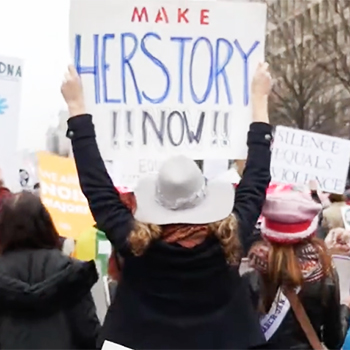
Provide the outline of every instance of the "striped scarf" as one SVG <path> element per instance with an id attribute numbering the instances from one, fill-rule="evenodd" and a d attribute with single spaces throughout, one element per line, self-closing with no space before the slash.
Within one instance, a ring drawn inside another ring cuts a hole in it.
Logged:
<path id="1" fill-rule="evenodd" d="M 297 248 L 295 252 L 298 258 L 301 270 L 303 276 L 304 282 L 313 282 L 321 280 L 323 277 L 323 272 L 322 265 L 320 261 L 319 256 L 317 251 L 312 244 L 308 243 Z M 263 274 L 266 274 L 268 270 L 268 258 L 270 246 L 267 242 L 259 243 L 251 249 L 248 255 L 249 265 L 251 267 Z"/>

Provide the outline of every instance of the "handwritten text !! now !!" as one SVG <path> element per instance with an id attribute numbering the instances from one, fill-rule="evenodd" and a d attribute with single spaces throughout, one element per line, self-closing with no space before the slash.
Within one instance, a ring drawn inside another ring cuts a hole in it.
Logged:
<path id="1" fill-rule="evenodd" d="M 265 15 L 265 6 L 258 4 L 241 4 L 196 2 L 173 4 L 156 1 L 143 2 L 140 6 L 119 1 L 102 0 L 97 3 L 90 0 L 79 0 L 72 3 L 71 16 L 71 40 L 76 67 L 83 80 L 86 96 L 91 103 L 98 131 L 100 148 L 110 154 L 117 146 L 118 152 L 135 153 L 154 156 L 166 152 L 185 152 L 193 156 L 203 158 L 203 154 L 210 157 L 232 157 L 243 151 L 245 141 L 242 135 L 248 129 L 250 82 L 257 63 L 263 59 Z M 254 21 L 254 31 L 251 25 Z"/>

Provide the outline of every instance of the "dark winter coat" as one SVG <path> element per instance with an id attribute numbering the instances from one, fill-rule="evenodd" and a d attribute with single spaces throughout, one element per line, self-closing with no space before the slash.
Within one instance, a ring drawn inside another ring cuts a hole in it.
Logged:
<path id="1" fill-rule="evenodd" d="M 300 299 L 310 320 L 320 339 L 328 349 L 341 349 L 344 341 L 348 326 L 348 321 L 350 314 L 348 307 L 340 304 L 340 296 L 338 282 L 328 277 L 325 281 L 314 282 L 305 284 L 299 293 Z M 307 339 L 293 312 L 290 308 L 279 327 L 270 339 L 267 348 L 270 349 L 306 349 L 313 350 Z M 249 287 L 251 297 L 256 309 L 258 310 L 259 301 L 262 284 L 260 275 L 256 270 L 245 274 L 243 277 Z"/>
<path id="2" fill-rule="evenodd" d="M 90 291 L 98 277 L 94 262 L 79 262 L 65 256 L 58 250 L 25 250 L 6 253 L 0 256 L 0 349 L 91 349 L 96 348 L 96 342 L 100 325 L 96 315 L 96 310 Z"/>
<path id="3" fill-rule="evenodd" d="M 68 120 L 68 135 L 72 140 L 73 150 L 81 187 L 89 202 L 90 208 L 99 228 L 104 231 L 114 247 L 124 258 L 122 276 L 114 299 L 108 311 L 102 331 L 101 341 L 105 339 L 133 349 L 245 349 L 265 343 L 258 320 L 245 285 L 239 274 L 238 267 L 229 267 L 219 241 L 214 237 L 209 237 L 202 243 L 191 249 L 159 240 L 155 241 L 142 256 L 136 257 L 131 254 L 128 244 L 128 236 L 133 226 L 133 215 L 122 203 L 107 172 L 96 143 L 94 128 L 91 115 L 82 115 Z M 243 177 L 237 188 L 233 211 L 239 221 L 239 232 L 242 245 L 246 252 L 249 248 L 249 240 L 261 211 L 265 198 L 266 189 L 270 181 L 270 160 L 271 126 L 264 123 L 253 123 L 248 134 L 248 157 Z"/>

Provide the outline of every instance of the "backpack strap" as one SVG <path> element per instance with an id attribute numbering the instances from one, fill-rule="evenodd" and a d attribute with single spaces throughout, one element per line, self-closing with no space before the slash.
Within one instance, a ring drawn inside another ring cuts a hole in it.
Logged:
<path id="1" fill-rule="evenodd" d="M 298 296 L 295 292 L 296 291 L 289 289 L 282 291 L 288 299 L 295 315 L 310 344 L 314 350 L 321 350 L 325 349 L 312 325 Z"/>

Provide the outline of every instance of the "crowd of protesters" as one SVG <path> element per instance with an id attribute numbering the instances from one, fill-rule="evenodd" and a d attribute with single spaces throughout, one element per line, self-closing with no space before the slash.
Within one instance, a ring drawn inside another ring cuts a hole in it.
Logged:
<path id="1" fill-rule="evenodd" d="M 157 173 L 142 178 L 133 193 L 119 194 L 108 174 L 98 149 L 92 117 L 86 109 L 80 79 L 74 67 L 70 66 L 61 90 L 70 114 L 67 135 L 71 142 L 82 191 L 87 198 L 98 229 L 105 233 L 113 248 L 108 270 L 110 277 L 118 282 L 102 327 L 97 317 L 91 290 L 98 278 L 94 261 L 84 262 L 73 259 L 62 252 L 63 243 L 57 232 L 50 216 L 37 195 L 28 192 L 12 193 L 0 182 L 0 349 L 100 349 L 106 340 L 133 349 L 341 349 L 344 345 L 350 315 L 349 300 L 340 300 L 339 278 L 330 258 L 332 251 L 348 254 L 350 250 L 350 235 L 345 229 L 340 208 L 346 204 L 346 196 L 319 194 L 315 188 L 305 191 L 291 188 L 287 191 L 266 193 L 271 180 L 270 167 L 272 132 L 268 115 L 268 98 L 272 83 L 267 63 L 259 64 L 252 83 L 252 122 L 247 136 L 248 154 L 241 182 L 236 186 L 221 180 L 207 181 L 194 161 L 184 156 L 169 157 Z M 239 268 L 243 257 L 249 260 L 250 271 L 240 275 Z"/>

